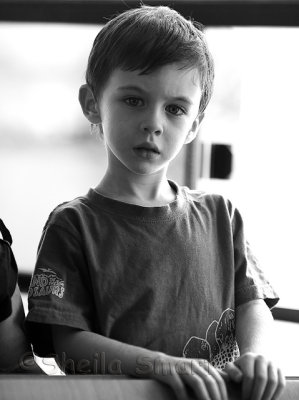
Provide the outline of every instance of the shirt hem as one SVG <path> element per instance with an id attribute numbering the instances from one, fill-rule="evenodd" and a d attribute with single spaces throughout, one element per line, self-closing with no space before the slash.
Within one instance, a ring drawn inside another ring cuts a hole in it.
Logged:
<path id="1" fill-rule="evenodd" d="M 35 323 L 50 325 L 55 325 L 66 326 L 80 329 L 90 331 L 91 327 L 83 319 L 79 319 L 73 314 L 65 311 L 61 311 L 55 310 L 55 315 L 49 313 L 49 308 L 45 309 L 41 309 L 33 311 L 29 311 L 26 320 L 26 324 Z"/>

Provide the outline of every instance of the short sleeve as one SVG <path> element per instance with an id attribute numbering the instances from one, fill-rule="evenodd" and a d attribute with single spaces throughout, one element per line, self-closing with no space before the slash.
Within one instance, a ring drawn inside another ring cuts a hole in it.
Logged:
<path id="1" fill-rule="evenodd" d="M 42 356 L 54 354 L 51 333 L 51 325 L 63 325 L 89 331 L 93 329 L 92 322 L 93 304 L 89 289 L 90 281 L 82 247 L 79 237 L 61 225 L 49 224 L 44 230 L 39 247 L 36 265 L 31 281 L 28 294 L 28 304 L 29 310 L 26 322 L 26 326 L 36 354 Z"/>
<path id="2" fill-rule="evenodd" d="M 275 290 L 267 279 L 251 249 L 250 245 L 245 236 L 244 231 L 244 226 L 242 218 L 238 210 L 234 208 L 232 219 L 232 225 L 234 241 L 235 278 L 235 302 L 237 306 L 252 300 L 260 299 L 264 299 L 269 308 L 271 308 L 275 306 L 279 300 L 279 298 Z"/>

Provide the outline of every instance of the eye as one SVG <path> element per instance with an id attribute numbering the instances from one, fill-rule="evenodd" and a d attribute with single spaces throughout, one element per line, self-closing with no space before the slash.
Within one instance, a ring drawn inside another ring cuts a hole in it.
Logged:
<path id="1" fill-rule="evenodd" d="M 143 100 L 139 98 L 133 97 L 129 97 L 125 99 L 125 103 L 130 106 L 133 107 L 138 107 L 143 105 Z"/>
<path id="2" fill-rule="evenodd" d="M 183 107 L 175 105 L 176 104 L 171 104 L 166 107 L 166 110 L 170 113 L 176 116 L 180 116 L 186 114 L 186 110 Z"/>

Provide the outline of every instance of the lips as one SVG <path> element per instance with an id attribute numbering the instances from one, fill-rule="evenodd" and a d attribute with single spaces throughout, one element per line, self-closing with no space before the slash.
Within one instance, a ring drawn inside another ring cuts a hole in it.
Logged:
<path id="1" fill-rule="evenodd" d="M 151 151 L 152 152 L 158 154 L 160 154 L 160 152 L 157 146 L 153 143 L 148 142 L 144 142 L 134 147 L 134 149 L 139 150 Z"/>

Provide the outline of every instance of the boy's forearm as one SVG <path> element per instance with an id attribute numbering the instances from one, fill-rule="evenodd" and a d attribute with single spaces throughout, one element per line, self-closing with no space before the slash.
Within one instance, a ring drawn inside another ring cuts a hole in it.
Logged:
<path id="1" fill-rule="evenodd" d="M 155 379 L 171 387 L 178 399 L 185 399 L 189 398 L 188 389 L 194 392 L 197 398 L 217 398 L 227 400 L 227 392 L 225 383 L 218 371 L 211 366 L 208 374 L 205 367 L 199 364 L 196 360 L 173 357 L 166 354 L 123 343 L 91 332 L 82 331 L 65 327 L 52 326 L 54 346 L 58 356 L 57 362 L 63 371 L 69 373 L 102 374 L 107 373 L 129 375 L 141 378 L 150 378 Z M 69 358 L 67 368 L 63 368 L 62 361 L 59 357 L 65 352 Z M 99 360 L 104 362 L 104 365 L 98 365 Z M 100 357 L 102 353 L 105 355 L 104 359 Z M 209 393 L 212 397 L 207 397 Z"/>
<path id="2" fill-rule="evenodd" d="M 251 301 L 242 305 L 237 308 L 236 317 L 236 336 L 241 355 L 247 352 L 252 352 L 267 356 L 271 356 L 271 350 L 269 344 L 269 338 L 273 333 L 273 318 L 271 312 L 263 300 L 262 299 Z"/>
<path id="3" fill-rule="evenodd" d="M 57 362 L 63 371 L 69 373 L 108 374 L 120 374 L 143 377 L 151 377 L 154 370 L 155 365 L 162 353 L 157 352 L 120 342 L 100 335 L 95 333 L 79 330 L 74 330 L 63 327 L 56 327 L 51 329 L 53 329 L 55 348 L 57 355 Z"/>

